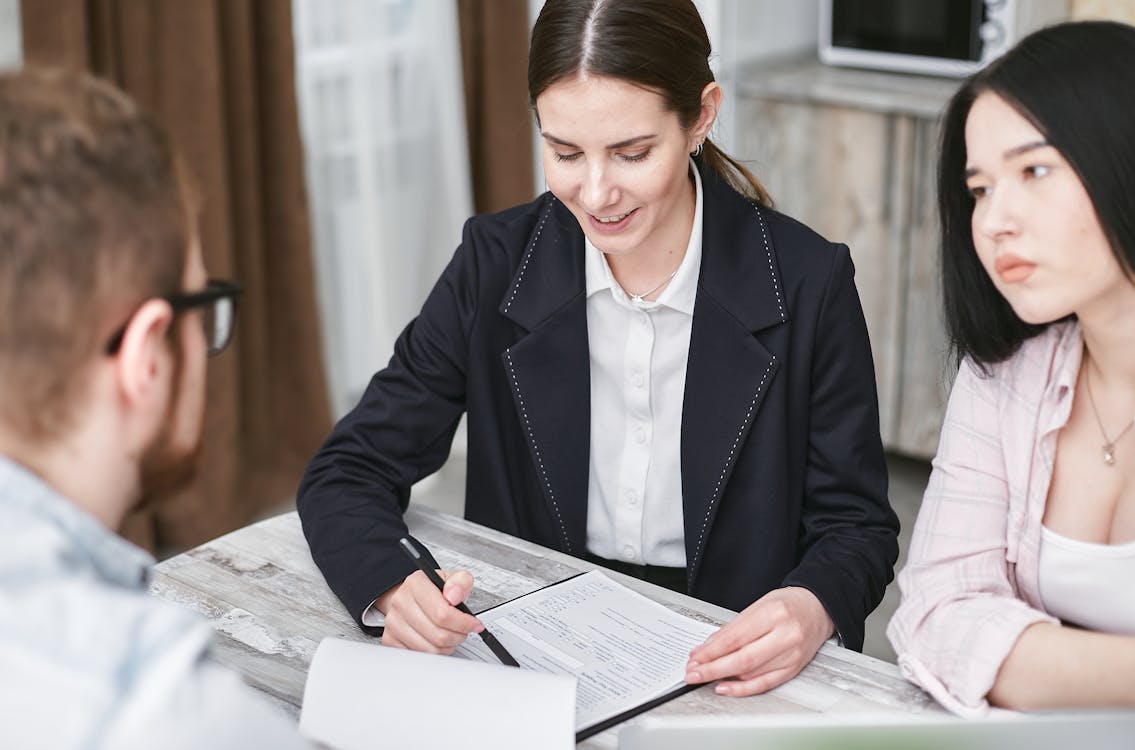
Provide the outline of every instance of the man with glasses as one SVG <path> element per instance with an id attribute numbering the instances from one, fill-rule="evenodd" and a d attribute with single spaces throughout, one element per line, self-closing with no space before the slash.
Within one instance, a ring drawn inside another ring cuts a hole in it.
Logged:
<path id="1" fill-rule="evenodd" d="M 130 510 L 191 477 L 201 437 L 207 357 L 222 352 L 231 337 L 240 288 L 232 283 L 207 280 L 196 232 L 196 212 L 183 170 L 160 127 L 121 92 L 86 75 L 31 70 L 0 75 L 0 707 L 0 744 L 7 748 L 227 748 L 304 746 L 293 724 L 208 657 L 211 629 L 202 619 L 146 593 L 153 558 L 114 533 Z"/>

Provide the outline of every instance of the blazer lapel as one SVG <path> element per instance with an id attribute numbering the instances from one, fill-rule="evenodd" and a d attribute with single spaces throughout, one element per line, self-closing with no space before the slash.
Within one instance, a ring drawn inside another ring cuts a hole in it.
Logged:
<path id="1" fill-rule="evenodd" d="M 737 457 L 781 363 L 755 338 L 754 333 L 788 322 L 787 306 L 769 230 L 763 211 L 728 188 L 709 169 L 702 169 L 704 201 L 703 214 L 703 255 L 693 319 L 683 407 L 681 458 L 688 584 L 692 588 L 721 497 L 727 485 Z"/>
<path id="2" fill-rule="evenodd" d="M 499 311 L 527 332 L 501 355 L 519 419 L 532 456 L 543 496 L 558 533 L 562 550 L 579 556 L 585 552 L 590 422 L 590 377 L 586 314 L 583 237 L 572 215 L 549 193 L 547 206 L 536 229 Z"/>

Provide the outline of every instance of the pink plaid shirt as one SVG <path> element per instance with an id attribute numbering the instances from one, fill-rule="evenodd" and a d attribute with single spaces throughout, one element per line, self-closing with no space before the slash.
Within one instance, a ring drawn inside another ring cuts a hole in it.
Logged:
<path id="1" fill-rule="evenodd" d="M 1045 612 L 1038 588 L 1038 560 L 1042 520 L 1052 474 L 1058 433 L 1068 420 L 1082 354 L 1082 336 L 1077 322 L 1052 324 L 1044 333 L 1024 343 L 1013 357 L 992 367 L 990 377 L 981 377 L 968 359 L 961 367 L 952 391 L 930 479 L 913 532 L 907 564 L 897 579 L 903 598 L 887 630 L 903 674 L 922 687 L 947 709 L 963 715 L 979 715 L 991 710 L 986 698 L 1000 667 L 1021 634 L 1031 623 L 1059 621 Z"/>

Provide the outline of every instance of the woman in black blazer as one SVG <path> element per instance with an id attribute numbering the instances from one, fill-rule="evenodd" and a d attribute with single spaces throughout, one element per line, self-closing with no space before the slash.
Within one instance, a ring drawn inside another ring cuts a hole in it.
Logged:
<path id="1" fill-rule="evenodd" d="M 742 613 L 690 654 L 689 683 L 727 678 L 715 688 L 722 694 L 745 695 L 770 689 L 794 676 L 833 633 L 849 648 L 862 648 L 864 619 L 882 598 L 897 555 L 897 521 L 889 506 L 870 349 L 848 251 L 773 210 L 759 182 L 706 139 L 722 99 L 707 62 L 711 49 L 698 13 L 689 0 L 549 0 L 534 26 L 529 65 L 529 91 L 543 139 L 549 191 L 529 204 L 468 221 L 460 246 L 415 320 L 401 334 L 388 367 L 375 376 L 358 406 L 339 423 L 307 469 L 296 500 L 312 553 L 334 591 L 365 629 L 385 618 L 384 644 L 449 652 L 480 624 L 449 605 L 464 599 L 473 583 L 467 572 L 452 573 L 442 596 L 396 549 L 411 485 L 442 466 L 463 412 L 468 423 L 467 519 L 646 578 Z"/>

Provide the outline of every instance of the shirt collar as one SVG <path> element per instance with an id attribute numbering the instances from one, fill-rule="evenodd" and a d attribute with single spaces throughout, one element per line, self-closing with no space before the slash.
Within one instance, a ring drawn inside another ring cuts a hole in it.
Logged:
<path id="1" fill-rule="evenodd" d="M 146 588 L 155 559 L 147 552 L 113 533 L 92 516 L 59 494 L 37 475 L 6 457 L 0 455 L 0 504 L 23 512 L 52 527 L 70 543 L 67 553 L 75 567 L 90 568 L 100 578 L 109 583 L 128 588 Z"/>
<path id="2" fill-rule="evenodd" d="M 703 194 L 701 177 L 692 158 L 689 166 L 694 178 L 695 190 L 695 210 L 690 236 L 685 254 L 674 277 L 655 301 L 637 303 L 633 302 L 613 277 L 604 253 L 594 246 L 585 234 L 585 258 L 586 294 L 589 297 L 608 288 L 616 302 L 623 306 L 638 309 L 649 309 L 665 306 L 688 315 L 693 314 L 702 255 Z"/>
<path id="3" fill-rule="evenodd" d="M 1083 343 L 1082 332 L 1077 320 L 1064 323 L 1053 323 L 1048 334 L 1057 337 L 1056 354 L 1051 364 L 1052 374 L 1049 387 L 1051 396 L 1056 405 L 1046 426 L 1046 433 L 1061 429 L 1067 424 L 1070 414 L 1077 380 L 1083 356 Z"/>

